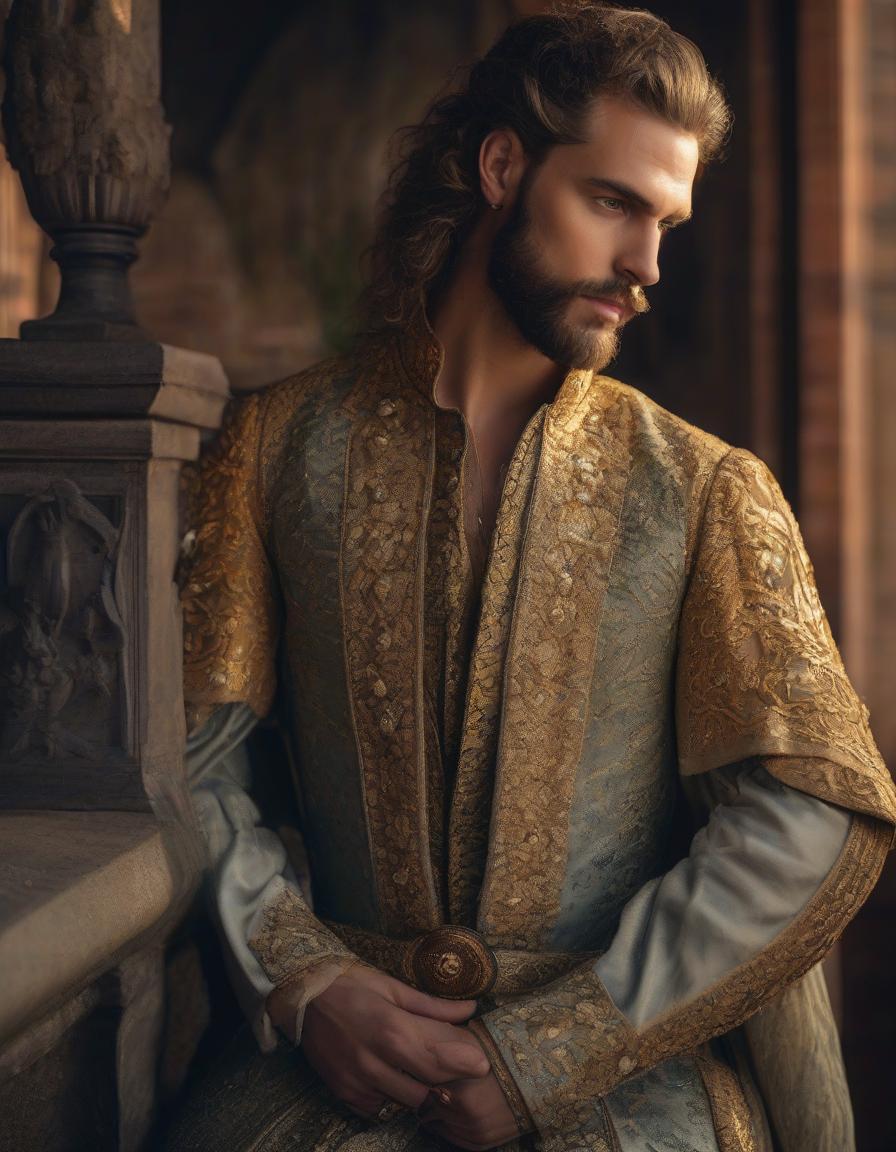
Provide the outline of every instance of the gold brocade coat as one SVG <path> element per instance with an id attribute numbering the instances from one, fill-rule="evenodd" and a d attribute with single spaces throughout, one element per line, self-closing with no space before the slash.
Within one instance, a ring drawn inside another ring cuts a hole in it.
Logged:
<path id="1" fill-rule="evenodd" d="M 680 1053 L 698 1052 L 709 1090 L 720 1149 L 753 1149 L 748 1101 L 727 1067 L 713 1073 L 706 1041 L 741 1025 L 819 961 L 872 886 L 891 841 L 896 808 L 893 786 L 830 635 L 795 521 L 772 476 L 757 459 L 689 426 L 620 382 L 586 372 L 568 373 L 555 400 L 532 417 L 510 462 L 477 611 L 471 619 L 461 498 L 448 503 L 441 540 L 445 633 L 429 631 L 427 533 L 435 492 L 463 490 L 463 438 L 446 458 L 437 457 L 438 423 L 455 419 L 433 402 L 441 352 L 428 334 L 379 336 L 354 355 L 327 363 L 238 402 L 203 470 L 194 549 L 184 568 L 185 693 L 192 726 L 221 703 L 243 701 L 263 716 L 273 703 L 278 642 L 298 761 L 316 912 L 288 899 L 271 912 L 258 954 L 275 983 L 343 946 L 320 919 L 404 939 L 446 922 L 474 926 L 495 948 L 596 953 L 606 946 L 623 906 L 646 881 L 670 866 L 671 842 L 694 777 L 751 757 L 788 785 L 856 812 L 846 847 L 820 894 L 754 963 L 739 968 L 697 1003 L 639 1033 L 618 1013 L 587 962 L 555 982 L 496 1006 L 482 1018 L 549 1147 L 612 1147 L 584 1108 L 629 1077 Z M 465 688 L 444 775 L 432 766 L 446 752 L 428 673 L 440 643 L 447 681 Z"/>

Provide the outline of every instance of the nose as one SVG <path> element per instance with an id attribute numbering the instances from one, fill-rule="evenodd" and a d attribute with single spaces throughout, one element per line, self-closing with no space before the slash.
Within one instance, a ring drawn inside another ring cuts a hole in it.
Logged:
<path id="1" fill-rule="evenodd" d="M 618 255 L 615 272 L 643 288 L 656 284 L 660 278 L 658 259 L 661 234 L 657 227 L 645 221 L 643 227 L 633 228 L 628 232 L 625 245 Z"/>

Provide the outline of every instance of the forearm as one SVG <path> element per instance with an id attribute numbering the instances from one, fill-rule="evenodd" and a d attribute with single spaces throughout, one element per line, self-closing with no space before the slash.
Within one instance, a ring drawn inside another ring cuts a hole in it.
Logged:
<path id="1" fill-rule="evenodd" d="M 821 959 L 870 891 L 881 867 L 891 836 L 885 825 L 871 818 L 852 814 L 778 783 L 759 767 L 740 773 L 737 791 L 715 810 L 706 828 L 696 835 L 689 855 L 667 873 L 644 886 L 625 907 L 617 933 L 603 957 L 551 985 L 496 1009 L 483 1018 L 542 1132 L 575 1128 L 578 1110 L 631 1075 L 735 1027 Z"/>
<path id="2" fill-rule="evenodd" d="M 312 994 L 323 991 L 321 964 L 336 957 L 344 962 L 355 957 L 318 921 L 302 895 L 282 841 L 273 831 L 260 825 L 260 814 L 250 794 L 250 767 L 245 742 L 256 721 L 253 712 L 243 704 L 222 706 L 188 742 L 186 759 L 191 793 L 208 848 L 208 884 L 212 914 L 222 939 L 225 958 L 236 995 L 263 1049 L 271 1050 L 277 1043 L 267 1005 L 270 994 L 289 977 L 296 1008 L 287 1034 L 296 1040 L 300 1034 L 301 1014 L 310 998 L 300 986 L 304 973 L 318 968 Z M 302 916 L 305 927 L 301 945 L 284 927 L 284 940 L 290 938 L 290 952 L 282 968 L 272 968 L 266 959 L 277 946 L 272 945 L 259 957 L 249 943 L 270 919 L 269 910 L 287 901 Z"/>

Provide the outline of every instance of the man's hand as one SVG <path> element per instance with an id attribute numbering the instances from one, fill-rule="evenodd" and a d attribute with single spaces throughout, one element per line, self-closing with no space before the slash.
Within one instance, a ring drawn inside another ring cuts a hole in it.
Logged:
<path id="1" fill-rule="evenodd" d="M 504 1144 L 520 1135 L 518 1125 L 494 1074 L 482 1078 L 457 1080 L 444 1086 L 451 1092 L 452 1102 L 447 1106 L 433 1097 L 420 1109 L 419 1114 L 422 1124 L 427 1130 L 458 1147 L 478 1152 Z"/>
<path id="2" fill-rule="evenodd" d="M 475 1037 L 459 1025 L 475 1012 L 475 1000 L 452 1001 L 426 995 L 383 973 L 363 965 L 355 965 L 307 1005 L 301 1044 L 305 1057 L 338 1099 L 367 1118 L 374 1117 L 385 1101 L 397 1101 L 416 1110 L 427 1100 L 430 1085 L 487 1077 L 491 1074 L 489 1061 Z"/>

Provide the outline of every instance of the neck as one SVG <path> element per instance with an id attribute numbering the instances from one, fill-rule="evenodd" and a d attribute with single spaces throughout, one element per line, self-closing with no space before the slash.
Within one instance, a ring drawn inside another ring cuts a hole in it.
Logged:
<path id="1" fill-rule="evenodd" d="M 565 375 L 565 370 L 526 343 L 489 286 L 486 270 L 490 237 L 482 234 L 493 229 L 480 228 L 468 241 L 451 282 L 441 296 L 433 316 L 433 329 L 444 350 L 443 368 L 438 381 L 436 399 L 441 408 L 457 408 L 475 431 L 486 431 L 493 426 L 511 423 L 523 427 L 541 404 L 552 401 Z"/>

